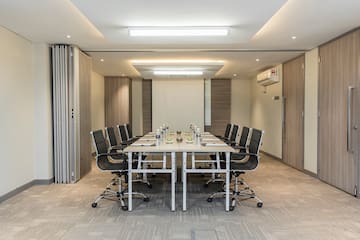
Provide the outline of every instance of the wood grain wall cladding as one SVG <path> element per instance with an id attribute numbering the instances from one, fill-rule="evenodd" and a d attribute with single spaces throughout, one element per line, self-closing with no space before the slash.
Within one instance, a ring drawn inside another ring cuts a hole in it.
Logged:
<path id="1" fill-rule="evenodd" d="M 105 77 L 105 125 L 109 127 L 114 126 L 121 124 L 128 123 L 131 125 L 131 79 L 124 77 Z"/>
<path id="2" fill-rule="evenodd" d="M 319 139 L 319 156 L 318 165 L 319 169 L 318 174 L 320 179 L 337 187 L 349 193 L 353 194 L 357 180 L 358 173 L 357 168 L 357 163 L 359 163 L 359 130 L 354 129 L 352 126 L 359 124 L 359 107 L 360 67 L 359 68 L 360 46 L 360 31 L 356 30 L 321 46 L 319 50 L 320 61 L 319 66 Z M 356 88 L 351 92 L 353 96 L 351 100 L 351 104 L 353 108 L 351 112 L 351 131 L 352 145 L 355 151 L 349 153 L 347 146 L 348 101 L 349 86 Z"/>
<path id="3" fill-rule="evenodd" d="M 213 134 L 218 135 L 223 135 L 227 124 L 231 121 L 231 79 L 212 79 L 211 82 L 211 125 L 210 130 Z"/>
<path id="4" fill-rule="evenodd" d="M 283 84 L 284 108 L 285 111 L 284 118 L 285 123 L 283 131 L 283 161 L 292 166 L 303 171 L 304 163 L 304 111 L 305 77 L 305 55 L 300 56 L 283 64 Z"/>
<path id="5" fill-rule="evenodd" d="M 92 62 L 91 58 L 84 53 L 80 52 L 79 57 L 79 87 L 80 119 L 80 177 L 82 177 L 88 173 L 91 169 L 91 158 L 92 160 L 91 151 L 91 138 L 90 134 L 91 128 L 91 110 L 90 106 L 91 100 L 90 96 L 91 92 L 90 86 L 91 76 Z"/>
<path id="6" fill-rule="evenodd" d="M 143 134 L 145 134 L 152 131 L 152 80 L 144 79 L 142 82 L 142 98 L 143 118 Z"/>

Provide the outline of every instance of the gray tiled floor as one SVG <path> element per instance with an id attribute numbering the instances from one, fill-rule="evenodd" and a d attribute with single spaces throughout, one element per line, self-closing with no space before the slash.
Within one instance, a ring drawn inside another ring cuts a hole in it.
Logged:
<path id="1" fill-rule="evenodd" d="M 79 182 L 73 185 L 61 185 L 35 186 L 0 204 L 0 239 L 121 239 L 209 239 L 269 239 L 273 240 L 298 239 L 360 239 L 360 200 L 338 190 L 318 180 L 286 166 L 279 162 L 264 156 L 260 167 L 257 171 L 247 175 L 246 180 L 257 192 L 264 201 L 263 209 L 258 209 L 253 201 L 240 202 L 234 212 L 224 213 L 224 202 L 220 199 L 211 203 L 206 202 L 207 194 L 218 189 L 220 185 L 214 185 L 207 189 L 202 187 L 203 179 L 199 176 L 194 176 L 189 178 L 188 212 L 181 212 L 181 183 L 177 188 L 177 212 L 169 212 L 169 178 L 165 176 L 157 176 L 151 180 L 154 186 L 153 190 L 137 184 L 136 189 L 147 193 L 152 200 L 147 203 L 137 199 L 134 203 L 134 211 L 130 213 L 122 211 L 117 202 L 107 201 L 102 201 L 96 209 L 90 207 L 92 200 L 103 188 L 112 176 L 108 174 L 99 172 L 96 168 Z"/>

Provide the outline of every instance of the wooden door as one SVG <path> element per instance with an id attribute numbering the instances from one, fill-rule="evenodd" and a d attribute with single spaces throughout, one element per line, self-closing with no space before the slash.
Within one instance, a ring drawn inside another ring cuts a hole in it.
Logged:
<path id="1" fill-rule="evenodd" d="M 131 126 L 131 104 L 132 95 L 131 84 L 131 79 L 126 77 L 105 77 L 105 126 L 115 126 L 121 124 L 129 123 Z"/>
<path id="2" fill-rule="evenodd" d="M 147 134 L 147 133 L 152 131 L 152 80 L 144 79 L 142 82 L 142 98 L 143 118 L 143 134 Z"/>
<path id="3" fill-rule="evenodd" d="M 305 57 L 303 55 L 287 62 L 283 66 L 283 84 L 284 108 L 284 118 L 283 141 L 283 161 L 288 164 L 298 169 L 303 170 L 304 164 L 304 98 L 305 76 Z"/>
<path id="4" fill-rule="evenodd" d="M 358 91 L 359 93 L 359 68 L 358 64 L 359 50 L 359 30 L 348 34 L 342 37 L 320 47 L 319 52 L 320 57 L 319 70 L 319 149 L 318 175 L 320 179 L 337 187 L 349 193 L 354 194 L 357 180 L 357 174 L 358 138 L 358 132 L 353 126 L 357 124 L 358 118 L 358 114 L 355 110 L 359 108 Z"/>
<path id="5" fill-rule="evenodd" d="M 211 128 L 210 132 L 216 135 L 223 135 L 227 124 L 231 122 L 231 79 L 211 79 Z"/>

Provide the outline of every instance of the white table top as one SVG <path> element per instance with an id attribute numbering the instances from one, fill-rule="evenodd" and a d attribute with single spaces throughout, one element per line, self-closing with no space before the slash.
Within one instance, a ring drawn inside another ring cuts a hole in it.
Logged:
<path id="1" fill-rule="evenodd" d="M 183 141 L 179 144 L 176 140 L 177 135 L 171 133 L 167 135 L 166 140 L 161 142 L 157 147 L 155 137 L 153 133 L 149 133 L 138 140 L 133 144 L 125 148 L 123 152 L 154 152 L 152 153 L 161 152 L 199 152 L 197 153 L 206 152 L 236 152 L 233 148 L 227 145 L 221 140 L 209 133 L 201 133 L 202 139 L 201 144 L 187 141 L 191 135 L 187 134 L 186 133 L 182 134 Z M 151 144 L 156 146 L 150 146 Z M 209 145 L 204 145 L 204 143 Z"/>

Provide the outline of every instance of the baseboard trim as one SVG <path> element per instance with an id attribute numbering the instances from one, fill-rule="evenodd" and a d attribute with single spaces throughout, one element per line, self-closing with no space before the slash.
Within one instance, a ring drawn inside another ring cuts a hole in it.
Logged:
<path id="1" fill-rule="evenodd" d="M 35 185 L 48 185 L 54 183 L 54 177 L 53 177 L 49 179 L 36 179 L 24 184 L 24 185 L 21 186 L 1 196 L 0 197 L 0 203 L 18 194 L 31 187 Z"/>
<path id="2" fill-rule="evenodd" d="M 278 157 L 264 151 L 260 150 L 261 153 L 273 158 L 277 160 L 282 161 L 282 159 Z"/>
<path id="3" fill-rule="evenodd" d="M 276 160 L 277 160 L 288 166 L 305 174 L 318 179 L 318 175 L 317 174 L 312 172 L 305 169 L 299 169 L 292 166 L 288 164 L 283 161 L 282 160 L 282 159 L 273 155 L 263 151 L 259 151 L 262 153 L 275 159 Z"/>
<path id="4" fill-rule="evenodd" d="M 317 174 L 312 172 L 305 169 L 303 169 L 303 172 L 308 175 L 315 178 L 318 178 L 318 175 Z"/>

